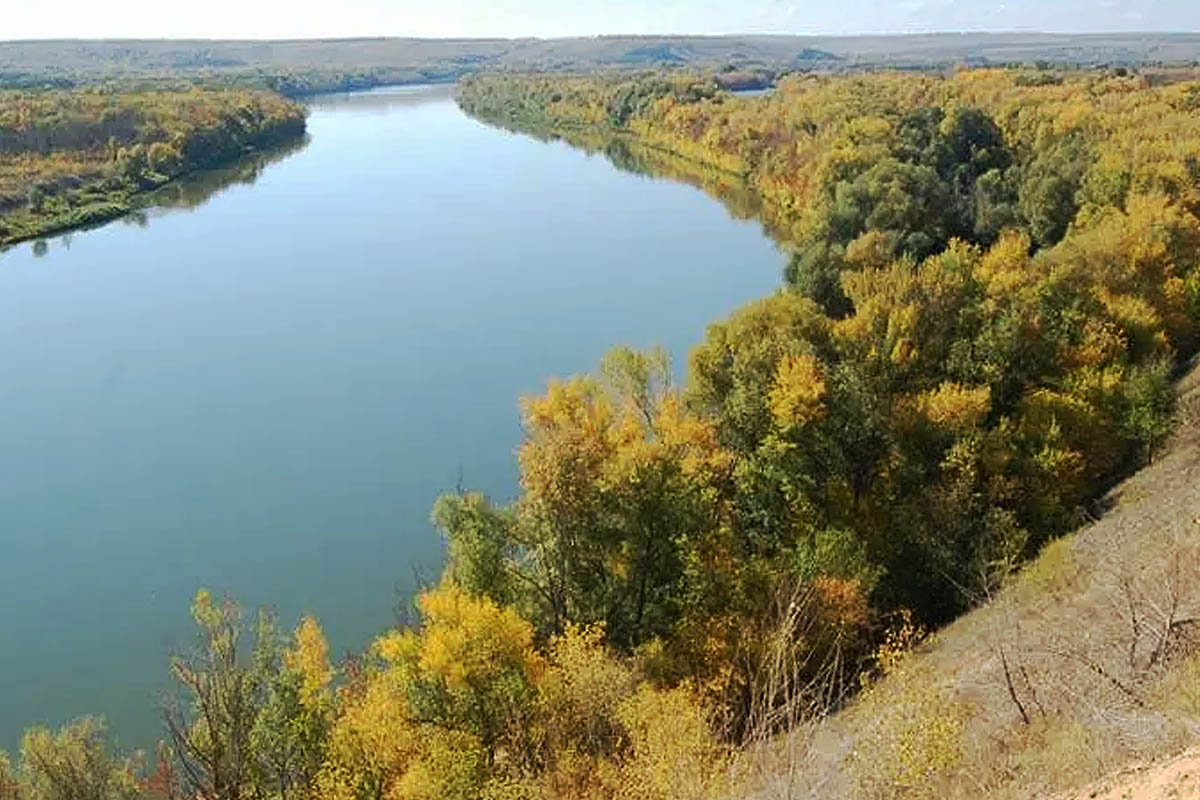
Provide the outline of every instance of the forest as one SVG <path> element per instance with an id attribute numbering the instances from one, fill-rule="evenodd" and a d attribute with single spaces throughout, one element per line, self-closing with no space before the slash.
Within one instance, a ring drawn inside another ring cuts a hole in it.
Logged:
<path id="1" fill-rule="evenodd" d="M 226 89 L 189 89 L 165 91 L 56 90 L 0 92 L 0 245 L 107 220 L 124 215 L 134 208 L 140 195 L 194 170 L 225 164 L 253 151 L 260 151 L 304 136 L 305 116 L 303 108 L 270 92 Z"/>
<path id="2" fill-rule="evenodd" d="M 288 633 L 266 612 L 248 620 L 235 602 L 201 591 L 194 602 L 197 644 L 168 665 L 176 692 L 163 699 L 164 739 L 154 755 L 118 751 L 95 718 L 28 732 L 14 761 L 0 756 L 0 799 L 145 798 L 694 798 L 738 796 L 742 753 L 790 727 L 837 710 L 893 664 L 916 630 L 936 628 L 998 593 L 1046 545 L 1101 512 L 1095 502 L 1109 484 L 1152 461 L 1175 420 L 1173 378 L 1200 338 L 1200 81 L 1154 81 L 1126 71 L 963 70 L 947 76 L 892 73 L 790 77 L 765 97 L 737 97 L 700 72 L 598 77 L 491 75 L 465 81 L 459 102 L 482 119 L 541 134 L 583 139 L 613 152 L 652 151 L 708 186 L 717 172 L 743 187 L 791 253 L 784 288 L 711 325 L 679 380 L 663 352 L 614 348 L 593 374 L 555 381 L 521 403 L 520 497 L 507 506 L 465 489 L 442 496 L 432 513 L 448 544 L 444 575 L 417 599 L 407 622 L 381 634 L 363 653 L 335 665 L 318 622 L 307 618 Z"/>
<path id="3" fill-rule="evenodd" d="M 642 404 L 676 402 L 712 433 L 715 447 L 732 461 L 724 496 L 735 562 L 753 561 L 851 581 L 874 611 L 906 608 L 933 625 L 951 618 L 1050 538 L 1077 525 L 1102 487 L 1151 458 L 1171 419 L 1170 377 L 1180 359 L 1195 351 L 1200 295 L 1197 182 L 1200 178 L 1200 82 L 1153 86 L 1140 76 L 1087 74 L 1066 80 L 1052 74 L 977 70 L 945 78 L 897 75 L 789 79 L 768 97 L 736 98 L 701 76 L 658 75 L 635 79 L 480 77 L 464 83 L 459 101 L 472 113 L 519 127 L 608 134 L 740 177 L 760 197 L 762 212 L 792 251 L 785 290 L 713 326 L 691 358 L 687 388 L 643 394 Z M 582 415 L 605 403 L 628 404 L 580 383 L 552 389 L 550 396 Z M 644 439 L 661 444 L 654 412 L 646 411 Z M 615 629 L 629 624 L 615 607 L 605 619 Z"/>

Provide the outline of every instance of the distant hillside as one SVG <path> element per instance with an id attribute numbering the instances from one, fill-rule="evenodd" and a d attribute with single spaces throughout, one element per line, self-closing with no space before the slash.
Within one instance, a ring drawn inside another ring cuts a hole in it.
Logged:
<path id="1" fill-rule="evenodd" d="M 1081 66 L 1110 65 L 1189 64 L 1200 60 L 1200 33 L 1063 35 L 1055 34 L 977 34 L 843 37 L 803 36 L 644 37 L 620 36 L 544 40 L 371 38 L 328 40 L 237 41 L 181 40 L 68 40 L 0 42 L 0 86 L 21 87 L 86 83 L 101 79 L 223 78 L 262 82 L 291 94 L 316 89 L 360 88 L 387 83 L 447 81 L 484 69 L 531 71 L 576 71 L 603 68 L 631 69 L 664 66 L 730 67 L 734 69 L 838 69 L 879 67 L 924 68 L 1040 61 Z"/>

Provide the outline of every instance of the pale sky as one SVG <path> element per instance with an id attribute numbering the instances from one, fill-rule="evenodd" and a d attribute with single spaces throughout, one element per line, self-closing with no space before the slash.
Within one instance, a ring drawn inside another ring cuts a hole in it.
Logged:
<path id="1" fill-rule="evenodd" d="M 579 36 L 609 33 L 644 34 L 796 33 L 803 34 L 841 34 L 987 30 L 1073 32 L 1160 31 L 1200 31 L 1200 0 L 825 0 L 286 0 L 187 0 L 0 0 L 0 40 L 38 38 L 297 38 L 367 36 L 462 37 Z"/>

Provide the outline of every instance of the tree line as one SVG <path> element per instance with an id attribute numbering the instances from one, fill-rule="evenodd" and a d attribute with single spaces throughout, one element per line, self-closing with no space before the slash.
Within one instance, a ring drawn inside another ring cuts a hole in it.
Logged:
<path id="1" fill-rule="evenodd" d="M 0 245 L 121 216 L 134 206 L 134 197 L 189 172 L 226 163 L 254 150 L 261 150 L 302 136 L 306 127 L 303 108 L 269 92 L 196 88 L 158 91 L 117 91 L 95 90 L 0 92 Z"/>

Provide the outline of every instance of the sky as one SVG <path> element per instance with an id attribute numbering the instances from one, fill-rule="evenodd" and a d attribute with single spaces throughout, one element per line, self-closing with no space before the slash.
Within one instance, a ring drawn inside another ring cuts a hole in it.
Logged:
<path id="1" fill-rule="evenodd" d="M 465 37 L 548 37 L 608 34 L 711 34 L 734 33 L 853 34 L 946 31 L 1045 31 L 1049 32 L 1200 31 L 1200 0 L 333 0 L 203 0 L 0 0 L 0 39 L 61 38 L 295 38 L 366 36 Z"/>

